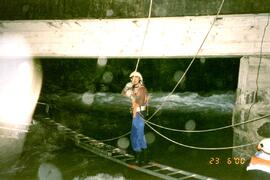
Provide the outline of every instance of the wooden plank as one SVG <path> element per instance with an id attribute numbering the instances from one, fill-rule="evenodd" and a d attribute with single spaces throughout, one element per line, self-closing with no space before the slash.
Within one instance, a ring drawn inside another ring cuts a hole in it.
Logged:
<path id="1" fill-rule="evenodd" d="M 88 57 L 93 58 L 102 57 L 135 58 L 139 56 L 147 58 L 152 57 L 166 58 L 169 57 L 193 57 L 196 53 L 202 42 L 213 21 L 214 16 L 189 16 L 185 17 L 151 18 L 148 30 L 143 48 L 141 48 L 146 27 L 147 19 L 101 19 L 103 20 L 91 19 L 57 20 L 34 20 L 0 21 L 0 46 L 6 45 L 1 39 L 2 37 L 19 35 L 25 38 L 32 48 L 33 56 L 38 57 Z M 210 57 L 214 56 L 218 57 L 252 55 L 260 54 L 261 40 L 267 20 L 269 14 L 247 14 L 245 15 L 223 15 L 219 17 L 214 26 L 199 55 L 203 57 Z M 266 32 L 263 47 L 263 55 L 270 55 L 270 31 L 268 27 Z"/>

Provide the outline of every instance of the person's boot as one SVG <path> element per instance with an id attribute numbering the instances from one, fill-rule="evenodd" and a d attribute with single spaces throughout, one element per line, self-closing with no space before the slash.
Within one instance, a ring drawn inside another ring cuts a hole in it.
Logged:
<path id="1" fill-rule="evenodd" d="M 149 163 L 148 150 L 147 149 L 143 149 L 142 153 L 143 157 L 143 160 L 144 164 L 148 164 Z"/>
<path id="2" fill-rule="evenodd" d="M 144 152 L 142 151 L 138 152 L 136 152 L 135 157 L 135 164 L 139 166 L 141 166 L 145 164 L 144 157 Z"/>
<path id="3" fill-rule="evenodd" d="M 144 154 L 143 150 L 142 150 L 139 155 L 139 160 L 138 164 L 139 166 L 144 165 Z"/>
<path id="4" fill-rule="evenodd" d="M 143 149 L 141 153 L 140 161 L 140 165 L 145 165 L 149 163 L 148 153 L 147 149 Z"/>
<path id="5" fill-rule="evenodd" d="M 143 150 L 139 152 L 135 152 L 135 157 L 134 164 L 139 165 L 137 166 L 141 166 L 144 165 L 148 163 L 147 154 L 146 150 Z"/>
<path id="6" fill-rule="evenodd" d="M 134 162 L 133 160 L 132 164 L 137 165 L 141 164 L 140 163 L 141 155 L 143 153 L 139 152 L 135 152 L 134 158 L 135 156 Z"/>

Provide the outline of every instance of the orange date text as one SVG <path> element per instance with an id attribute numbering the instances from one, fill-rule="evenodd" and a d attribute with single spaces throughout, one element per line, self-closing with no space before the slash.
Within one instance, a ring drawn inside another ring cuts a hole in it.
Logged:
<path id="1" fill-rule="evenodd" d="M 219 157 L 210 157 L 209 162 L 210 165 L 217 165 L 221 164 L 234 165 L 241 165 L 245 164 L 246 160 L 245 158 L 241 157 L 226 157 L 228 158 L 221 157 L 223 158 Z"/>

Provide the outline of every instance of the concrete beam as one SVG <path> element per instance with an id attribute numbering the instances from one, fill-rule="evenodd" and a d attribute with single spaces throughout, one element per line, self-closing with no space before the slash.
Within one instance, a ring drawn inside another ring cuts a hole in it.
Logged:
<path id="1" fill-rule="evenodd" d="M 146 29 L 147 19 L 114 19 L 90 20 L 86 19 L 66 20 L 36 20 L 0 21 L 0 37 L 13 36 L 18 35 L 24 37 L 30 45 L 32 49 L 33 56 L 38 57 L 86 57 L 90 58 L 103 57 L 132 58 L 142 57 L 145 58 L 164 58 L 175 57 L 179 58 L 192 57 L 195 55 L 212 23 L 215 16 L 191 16 L 189 17 L 151 18 L 145 41 L 142 48 L 143 37 Z M 227 57 L 240 56 L 259 55 L 261 48 L 261 41 L 269 14 L 249 14 L 245 15 L 220 15 L 199 54 L 200 57 Z M 262 54 L 266 56 L 270 55 L 270 26 L 266 31 L 262 50 Z M 5 45 L 6 41 L 0 41 L 0 46 Z"/>

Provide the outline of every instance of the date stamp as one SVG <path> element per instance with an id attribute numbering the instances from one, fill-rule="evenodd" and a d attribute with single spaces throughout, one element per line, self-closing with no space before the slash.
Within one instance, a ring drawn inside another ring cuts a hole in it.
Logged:
<path id="1" fill-rule="evenodd" d="M 226 158 L 222 157 L 224 158 L 218 157 L 210 157 L 209 162 L 210 165 L 217 165 L 221 164 L 234 165 L 241 165 L 245 164 L 246 160 L 245 158 L 241 157 L 228 157 Z"/>

